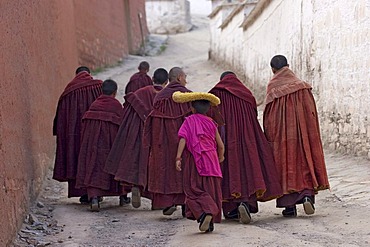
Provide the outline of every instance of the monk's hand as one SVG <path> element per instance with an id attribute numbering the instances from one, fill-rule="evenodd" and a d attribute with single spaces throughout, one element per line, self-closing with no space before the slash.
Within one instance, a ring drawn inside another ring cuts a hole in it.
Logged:
<path id="1" fill-rule="evenodd" d="M 176 169 L 177 171 L 181 171 L 182 170 L 181 167 L 181 160 L 176 160 Z"/>
<path id="2" fill-rule="evenodd" d="M 224 160 L 225 159 L 223 155 L 222 157 L 219 157 L 219 163 L 222 163 Z"/>

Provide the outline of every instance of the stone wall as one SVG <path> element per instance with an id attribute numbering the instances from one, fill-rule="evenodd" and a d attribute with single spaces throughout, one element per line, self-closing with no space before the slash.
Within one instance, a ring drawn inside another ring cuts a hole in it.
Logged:
<path id="1" fill-rule="evenodd" d="M 189 31 L 192 27 L 190 13 L 190 6 L 189 1 L 185 0 L 147 0 L 146 2 L 147 24 L 150 32 L 157 34 L 172 34 L 185 32 Z"/>
<path id="2" fill-rule="evenodd" d="M 219 62 L 233 62 L 235 70 L 239 70 L 239 64 L 244 64 L 243 72 L 246 84 L 251 88 L 259 102 L 263 100 L 267 83 L 272 76 L 269 64 L 271 57 L 277 54 L 282 54 L 287 56 L 291 68 L 298 76 L 312 85 L 320 117 L 323 141 L 326 147 L 348 154 L 370 157 L 370 85 L 369 81 L 370 73 L 369 67 L 370 63 L 370 45 L 368 37 L 370 36 L 370 2 L 365 0 L 354 1 L 336 0 L 314 0 L 310 1 L 300 0 L 260 0 L 253 11 L 247 15 L 241 27 L 243 34 L 241 39 L 236 27 L 240 21 L 240 16 L 236 15 L 229 25 L 234 26 L 221 29 L 211 24 L 211 56 Z M 236 56 L 234 52 L 225 52 L 227 43 L 234 39 L 243 44 Z M 213 16 L 210 23 L 219 21 L 217 16 Z M 221 38 L 224 34 L 228 37 L 227 41 Z"/>
<path id="3" fill-rule="evenodd" d="M 52 167 L 55 151 L 55 139 L 52 135 L 52 124 L 58 99 L 65 86 L 74 76 L 75 70 L 79 64 L 86 64 L 91 67 L 108 65 L 122 58 L 129 51 L 123 29 L 126 25 L 124 17 L 125 12 L 123 2 L 112 0 L 108 1 L 78 0 L 74 1 L 56 0 L 30 0 L 24 1 L 0 0 L 1 35 L 0 50 L 0 74 L 2 79 L 0 86 L 0 199 L 1 206 L 0 215 L 0 246 L 9 246 L 28 209 L 30 204 L 37 196 L 47 170 Z M 144 1 L 134 1 L 130 7 L 133 16 L 137 16 L 139 8 L 145 17 Z M 133 48 L 140 46 L 135 33 L 132 37 Z M 133 32 L 137 32 L 137 25 L 133 27 Z"/>

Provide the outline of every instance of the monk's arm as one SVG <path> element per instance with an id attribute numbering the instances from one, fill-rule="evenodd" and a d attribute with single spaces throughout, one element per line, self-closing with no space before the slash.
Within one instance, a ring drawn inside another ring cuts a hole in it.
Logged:
<path id="1" fill-rule="evenodd" d="M 219 161 L 220 163 L 224 161 L 224 155 L 225 149 L 224 144 L 222 140 L 218 130 L 216 128 L 216 136 L 217 148 Z"/>
<path id="2" fill-rule="evenodd" d="M 184 150 L 186 144 L 186 140 L 183 138 L 181 138 L 179 142 L 178 147 L 176 159 L 176 169 L 179 171 L 181 171 L 181 157 Z"/>

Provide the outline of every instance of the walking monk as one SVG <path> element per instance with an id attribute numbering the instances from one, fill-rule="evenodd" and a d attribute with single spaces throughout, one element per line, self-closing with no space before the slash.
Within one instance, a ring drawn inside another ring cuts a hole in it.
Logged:
<path id="1" fill-rule="evenodd" d="M 138 68 L 139 72 L 138 72 L 131 76 L 131 77 L 125 89 L 125 94 L 127 94 L 131 92 L 134 92 L 139 89 L 146 86 L 154 84 L 152 83 L 152 79 L 147 74 L 149 71 L 150 66 L 148 62 L 144 61 L 143 61 L 139 64 Z"/>
<path id="2" fill-rule="evenodd" d="M 281 55 L 276 55 L 272 59 L 270 64 L 274 75 L 267 87 L 266 104 L 264 115 L 263 123 L 266 136 L 272 145 L 275 159 L 282 184 L 284 195 L 277 199 L 277 207 L 286 209 L 282 211 L 283 216 L 288 217 L 293 217 L 297 216 L 296 204 L 303 204 L 304 210 L 306 214 L 313 214 L 315 210 L 314 205 L 315 200 L 314 196 L 317 191 L 329 188 L 329 184 L 326 170 L 316 107 L 310 85 L 298 79 L 290 69 L 286 58 Z"/>
<path id="3" fill-rule="evenodd" d="M 222 166 L 223 179 L 222 183 L 223 203 L 223 212 L 226 219 L 237 219 L 242 223 L 247 224 L 251 221 L 251 217 L 250 213 L 254 213 L 258 212 L 258 206 L 257 201 L 264 201 L 274 199 L 282 194 L 281 186 L 277 174 L 272 151 L 265 137 L 257 118 L 257 108 L 255 99 L 251 92 L 236 76 L 233 72 L 225 72 L 221 75 L 220 82 L 209 92 L 220 98 L 221 103 L 219 108 L 225 120 L 225 160 Z"/>
<path id="4" fill-rule="evenodd" d="M 146 86 L 132 93 L 125 95 L 124 112 L 123 120 L 106 162 L 105 171 L 115 176 L 115 180 L 117 180 L 124 184 L 133 186 L 131 190 L 132 194 L 132 205 L 136 208 L 140 207 L 141 203 L 140 195 L 143 195 L 151 199 L 147 192 L 147 175 L 149 155 L 149 148 L 144 146 L 142 140 L 144 121 L 153 108 L 153 101 L 155 96 L 161 91 L 168 81 L 168 73 L 164 68 L 159 68 L 154 72 L 153 77 L 154 85 Z"/>
<path id="5" fill-rule="evenodd" d="M 173 164 L 177 153 L 178 137 L 177 133 L 184 120 L 191 112 L 190 103 L 186 103 L 182 104 L 173 102 L 172 95 L 175 91 L 186 92 L 191 92 L 186 87 L 186 75 L 180 67 L 173 67 L 169 73 L 169 79 L 170 83 L 161 91 L 157 95 L 154 99 L 154 104 L 153 109 L 147 118 L 145 124 L 145 141 L 150 147 L 150 155 L 148 169 L 148 190 L 152 195 L 152 208 L 155 209 L 163 208 L 163 215 L 171 215 L 176 209 L 176 205 L 183 205 L 185 198 L 183 191 L 182 173 L 177 172 Z"/>
<path id="6" fill-rule="evenodd" d="M 91 202 L 91 211 L 99 211 L 100 206 L 97 198 L 104 196 L 120 196 L 120 205 L 127 203 L 128 198 L 125 196 L 122 188 L 117 181 L 115 181 L 113 176 L 103 171 L 106 160 L 122 120 L 123 114 L 123 108 L 120 102 L 115 98 L 117 91 L 117 83 L 110 79 L 103 81 L 102 87 L 103 95 L 99 96 L 91 105 L 89 109 L 84 115 L 82 121 L 81 145 L 79 157 L 78 169 L 76 179 L 76 188 L 87 188 L 88 197 Z"/>
<path id="7" fill-rule="evenodd" d="M 206 115 L 210 108 L 211 104 L 215 106 L 221 102 L 218 97 L 208 93 L 188 93 L 174 92 L 173 97 L 175 102 L 183 103 L 191 101 L 192 110 L 193 114 L 186 118 L 178 133 L 180 139 L 177 153 L 175 166 L 178 171 L 183 171 L 184 186 L 186 210 L 185 214 L 188 219 L 197 220 L 199 223 L 199 230 L 205 232 L 212 232 L 214 229 L 214 223 L 221 223 L 221 217 L 222 199 L 221 184 L 222 176 L 220 164 L 224 159 L 224 145 L 217 129 L 217 125 L 215 121 Z M 184 157 L 184 165 L 181 164 Z"/>
<path id="8" fill-rule="evenodd" d="M 102 92 L 101 86 L 103 81 L 99 80 L 94 80 L 90 74 L 90 70 L 86 67 L 82 66 L 77 68 L 75 77 L 66 87 L 59 99 L 53 126 L 53 133 L 56 137 L 57 142 L 55 164 L 53 174 L 53 179 L 62 182 L 68 182 L 68 197 L 80 197 L 80 203 L 88 203 L 87 193 L 85 189 L 75 189 L 75 183 L 80 145 L 81 122 L 83 115 L 98 96 L 100 96 Z"/>

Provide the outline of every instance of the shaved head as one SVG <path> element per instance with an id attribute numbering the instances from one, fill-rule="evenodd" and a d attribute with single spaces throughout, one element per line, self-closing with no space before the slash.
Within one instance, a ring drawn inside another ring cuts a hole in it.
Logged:
<path id="1" fill-rule="evenodd" d="M 183 70 L 181 69 L 183 68 L 178 67 L 174 67 L 170 70 L 169 74 L 169 78 L 170 82 L 177 80 L 180 75 L 184 74 Z"/>

